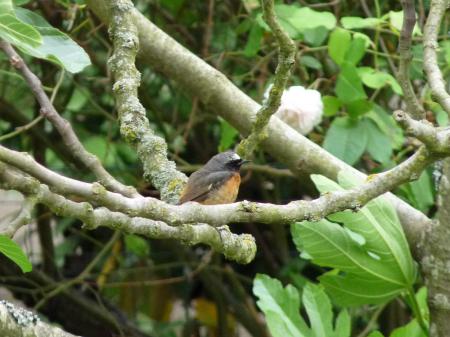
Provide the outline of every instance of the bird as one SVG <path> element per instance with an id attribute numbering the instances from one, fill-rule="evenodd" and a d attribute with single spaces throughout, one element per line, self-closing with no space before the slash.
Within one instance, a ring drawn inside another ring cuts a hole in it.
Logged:
<path id="1" fill-rule="evenodd" d="M 197 202 L 206 205 L 212 205 L 233 203 L 236 200 L 241 180 L 240 173 L 241 166 L 250 161 L 242 159 L 237 153 L 231 150 L 217 154 L 210 159 L 203 167 L 191 174 L 185 187 L 180 197 L 179 204 L 183 204 L 189 202 Z"/>

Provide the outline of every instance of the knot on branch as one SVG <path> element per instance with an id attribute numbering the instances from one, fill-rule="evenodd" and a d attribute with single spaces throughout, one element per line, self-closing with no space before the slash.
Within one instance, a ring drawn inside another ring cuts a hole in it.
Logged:
<path id="1" fill-rule="evenodd" d="M 416 138 L 422 142 L 430 153 L 439 156 L 445 156 L 450 154 L 450 129 L 443 129 L 435 128 L 431 123 L 426 120 L 417 121 L 411 118 L 406 112 L 400 110 L 396 110 L 393 115 L 395 119 L 408 135 Z"/>

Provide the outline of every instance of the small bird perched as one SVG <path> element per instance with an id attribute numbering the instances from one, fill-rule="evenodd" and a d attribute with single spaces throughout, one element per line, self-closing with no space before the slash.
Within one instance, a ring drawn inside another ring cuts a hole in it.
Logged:
<path id="1" fill-rule="evenodd" d="M 196 171 L 190 176 L 187 184 L 181 195 L 179 205 L 190 201 L 194 201 L 202 204 L 209 205 L 233 203 L 237 198 L 239 187 L 241 180 L 239 171 L 241 166 L 245 163 L 250 161 L 241 159 L 234 151 L 227 151 L 214 156 L 200 169 Z"/>

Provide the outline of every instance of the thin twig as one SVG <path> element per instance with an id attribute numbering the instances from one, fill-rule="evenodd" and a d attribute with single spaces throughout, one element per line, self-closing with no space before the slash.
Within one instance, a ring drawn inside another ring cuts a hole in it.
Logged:
<path id="1" fill-rule="evenodd" d="M 276 112 L 280 105 L 282 95 L 285 87 L 290 77 L 291 69 L 295 62 L 296 46 L 295 44 L 278 22 L 275 13 L 273 0 L 262 0 L 263 18 L 272 31 L 277 41 L 279 50 L 278 63 L 275 73 L 275 77 L 273 85 L 270 91 L 268 100 L 262 106 L 257 113 L 256 120 L 253 125 L 250 135 L 245 139 L 242 140 L 237 149 L 238 153 L 245 158 L 250 157 L 257 146 L 268 136 L 266 128 L 272 115 Z"/>
<path id="2" fill-rule="evenodd" d="M 41 114 L 45 117 L 55 126 L 62 138 L 65 144 L 70 150 L 86 167 L 92 171 L 99 180 L 101 184 L 112 191 L 115 191 L 124 195 L 136 197 L 139 195 L 133 187 L 126 186 L 118 181 L 105 170 L 100 161 L 96 156 L 90 153 L 85 149 L 73 130 L 69 122 L 60 116 L 54 107 L 51 101 L 44 91 L 40 80 L 28 67 L 21 57 L 17 53 L 10 44 L 4 41 L 0 41 L 0 47 L 9 58 L 12 65 L 21 72 L 40 105 L 41 109 Z M 55 88 L 57 90 L 58 84 Z"/>
<path id="3" fill-rule="evenodd" d="M 25 125 L 18 127 L 13 131 L 4 135 L 0 136 L 0 142 L 16 136 L 32 128 L 41 121 L 44 117 L 43 115 L 40 115 Z"/>
<path id="4" fill-rule="evenodd" d="M 61 284 L 48 293 L 44 295 L 44 296 L 34 307 L 35 311 L 42 307 L 45 303 L 53 297 L 64 291 L 73 285 L 79 283 L 87 277 L 92 270 L 110 249 L 120 236 L 120 232 L 116 231 L 111 238 L 95 257 L 77 277 L 73 278 L 68 281 Z"/>
<path id="5" fill-rule="evenodd" d="M 437 37 L 439 33 L 441 22 L 446 10 L 447 0 L 432 0 L 430 10 L 424 29 L 424 60 L 423 64 L 432 93 L 445 111 L 450 115 L 450 96 L 446 89 L 446 82 L 444 81 L 442 73 L 438 65 L 437 52 L 438 46 Z"/>
<path id="6" fill-rule="evenodd" d="M 407 110 L 415 119 L 423 119 L 425 115 L 423 108 L 419 103 L 416 96 L 409 76 L 410 70 L 410 64 L 413 55 L 411 51 L 412 36 L 414 27 L 416 23 L 416 16 L 414 0 L 402 0 L 403 14 L 403 23 L 398 46 L 398 50 L 400 58 L 399 69 L 397 75 L 401 88 L 402 88 Z"/>

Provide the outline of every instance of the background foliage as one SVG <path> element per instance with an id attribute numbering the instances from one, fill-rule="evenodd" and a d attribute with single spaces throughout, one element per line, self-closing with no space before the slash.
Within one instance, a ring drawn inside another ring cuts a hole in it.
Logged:
<path id="1" fill-rule="evenodd" d="M 55 218 L 44 208 L 39 209 L 36 226 L 23 235 L 28 242 L 26 253 L 37 269 L 42 269 L 58 281 L 60 291 L 18 286 L 28 277 L 18 273 L 0 278 L 0 282 L 29 304 L 48 309 L 43 312 L 56 321 L 51 299 L 60 296 L 65 287 L 75 286 L 83 296 L 94 298 L 102 310 L 123 311 L 142 333 L 158 336 L 240 336 L 243 326 L 252 336 L 263 336 L 266 332 L 253 302 L 255 295 L 273 336 L 367 336 L 374 329 L 370 336 L 423 336 L 427 326 L 426 289 L 418 291 L 416 269 L 395 213 L 386 201 L 378 198 L 360 210 L 341 212 L 321 221 L 321 227 L 312 222 L 293 224 L 291 229 L 250 223 L 235 230 L 254 234 L 259 250 L 256 260 L 249 266 L 234 265 L 200 247 L 190 249 L 170 241 L 150 241 L 134 235 L 113 235 L 108 229 L 85 233 L 77 221 Z M 402 22 L 401 6 L 397 0 L 310 2 L 296 1 L 276 4 L 276 11 L 281 24 L 298 46 L 298 57 L 290 84 L 317 89 L 323 95 L 324 119 L 308 137 L 339 158 L 365 172 L 373 174 L 392 167 L 409 156 L 415 145 L 392 120 L 391 111 L 402 107 L 402 91 L 395 78 L 398 65 L 397 45 Z M 111 77 L 106 65 L 112 49 L 105 27 L 86 7 L 83 1 L 14 1 L 15 8 L 8 0 L 0 2 L 0 37 L 16 45 L 54 100 L 55 107 L 72 125 L 86 148 L 100 158 L 107 170 L 127 184 L 134 185 L 145 195 L 158 196 L 157 191 L 145 182 L 135 152 L 120 138 L 111 91 Z M 259 3 L 254 0 L 235 1 L 137 0 L 134 5 L 154 23 L 225 74 L 249 95 L 259 102 L 272 79 L 276 63 L 275 40 L 262 19 Z M 199 104 L 198 98 L 185 95 L 177 85 L 159 75 L 157 70 L 139 66 L 143 76 L 139 93 L 153 127 L 168 143 L 171 157 L 184 172 L 191 172 L 217 152 L 233 148 L 239 138 L 238 131 Z M 30 152 L 44 165 L 65 175 L 91 181 L 95 178 L 80 168 L 47 122 L 39 119 L 39 109 L 29 89 L 11 67 L 5 56 L 0 53 L 0 141 L 8 147 Z M 298 180 L 266 154 L 258 152 L 253 164 L 244 170 L 240 199 L 278 203 L 316 196 L 342 187 L 320 176 Z M 430 120 L 447 127 L 447 115 L 431 99 L 423 78 L 421 33 L 429 1 L 420 1 L 418 7 L 418 23 L 415 29 L 411 77 Z M 396 193 L 429 216 L 435 212 L 435 188 L 431 169 L 422 174 L 416 182 L 403 185 Z M 30 269 L 29 263 L 16 249 L 8 239 L 0 237 L 0 250 L 20 264 L 24 272 Z M 440 42 L 440 67 L 447 76 L 450 63 L 450 43 L 444 35 Z M 344 189 L 357 182 L 342 174 L 340 184 Z M 43 240 L 45 224 L 52 226 L 52 240 Z M 41 257 L 40 251 L 54 251 L 54 255 Z M 32 126 L 13 132 L 34 120 Z M 82 331 L 84 322 L 80 320 L 77 327 Z M 36 243 L 36 230 L 42 239 Z M 84 329 L 84 335 L 97 335 Z"/>

